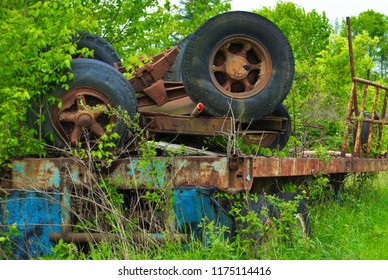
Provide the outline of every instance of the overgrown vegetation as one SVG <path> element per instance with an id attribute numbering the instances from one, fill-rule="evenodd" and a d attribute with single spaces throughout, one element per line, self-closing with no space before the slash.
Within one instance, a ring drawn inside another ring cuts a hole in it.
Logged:
<path id="1" fill-rule="evenodd" d="M 292 259 L 362 259 L 387 259 L 387 203 L 388 193 L 386 188 L 387 174 L 383 173 L 376 178 L 365 174 L 348 176 L 339 203 L 330 198 L 310 200 L 310 211 L 312 236 L 305 237 L 298 228 L 295 217 L 296 201 L 285 203 L 273 197 L 265 197 L 269 202 L 282 211 L 281 218 L 273 218 L 263 223 L 263 218 L 268 217 L 271 210 L 267 207 L 262 210 L 259 218 L 254 212 L 244 210 L 246 203 L 240 203 L 251 199 L 250 195 L 239 196 L 235 197 L 228 195 L 227 199 L 235 199 L 236 203 L 230 208 L 229 213 L 234 216 L 237 223 L 249 225 L 237 228 L 235 237 L 230 238 L 230 228 L 221 227 L 213 221 L 204 220 L 201 225 L 202 235 L 195 238 L 186 237 L 178 238 L 178 233 L 172 222 L 171 217 L 167 219 L 168 223 L 164 224 L 158 223 L 157 219 L 153 220 L 147 211 L 153 208 L 156 214 L 158 207 L 130 209 L 123 201 L 123 193 L 118 192 L 116 187 L 110 187 L 108 183 L 101 182 L 78 196 L 74 192 L 72 199 L 77 200 L 77 207 L 72 210 L 77 212 L 78 222 L 75 226 L 75 231 L 105 234 L 105 238 L 99 242 L 83 243 L 83 246 L 59 241 L 50 254 L 41 258 L 46 259 L 85 259 L 89 260 L 124 259 L 146 259 L 161 260 L 165 259 L 204 260 L 221 259 L 225 260 L 258 259 L 275 259 L 279 260 Z M 18 232 L 14 230 L 0 234 L 2 258 L 6 258 L 9 247 L 10 236 Z M 163 243 L 158 241 L 149 232 L 162 230 Z M 143 202 L 151 206 L 154 201 L 150 193 L 142 197 Z M 157 200 L 165 202 L 166 210 L 171 211 L 172 206 L 167 200 Z M 139 217 L 148 225 L 147 234 L 144 230 L 144 224 L 139 223 Z M 90 211 L 98 211 L 98 215 L 90 215 Z M 87 205 L 85 213 L 79 210 Z"/>

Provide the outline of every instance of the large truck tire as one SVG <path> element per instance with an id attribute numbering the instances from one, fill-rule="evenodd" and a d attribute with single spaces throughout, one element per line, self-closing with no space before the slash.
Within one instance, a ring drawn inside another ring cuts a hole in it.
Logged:
<path id="1" fill-rule="evenodd" d="M 284 131 L 276 133 L 272 133 L 269 130 L 266 134 L 259 135 L 246 134 L 242 137 L 246 145 L 256 145 L 265 148 L 274 149 L 279 151 L 283 149 L 287 144 L 292 132 L 291 118 L 289 114 L 286 106 L 280 103 L 275 110 L 275 111 L 265 117 L 279 117 L 285 119 L 286 125 L 285 123 Z M 253 122 L 248 124 L 243 124 L 243 129 L 250 130 L 261 130 L 260 123 Z"/>
<path id="2" fill-rule="evenodd" d="M 288 112 L 287 107 L 283 104 L 279 104 L 273 113 L 269 114 L 278 117 L 287 118 L 286 130 L 282 133 L 279 133 L 271 144 L 267 146 L 267 148 L 279 150 L 279 151 L 283 149 L 286 145 L 287 144 L 292 132 L 291 118 Z"/>
<path id="3" fill-rule="evenodd" d="M 297 221 L 297 223 L 300 229 L 303 233 L 305 237 L 310 237 L 311 235 L 311 230 L 309 212 L 307 204 L 305 200 L 301 198 L 298 202 L 298 205 L 296 210 L 295 217 Z M 278 197 L 282 200 L 286 202 L 289 202 L 297 199 L 297 193 L 291 192 L 280 192 L 279 194 L 278 192 Z"/>
<path id="4" fill-rule="evenodd" d="M 39 106 L 35 104 L 32 105 L 33 110 L 29 111 L 29 124 L 38 130 L 48 143 L 60 148 L 64 148 L 88 140 L 95 142 L 106 133 L 106 126 L 109 124 L 115 124 L 112 132 L 117 132 L 120 136 L 116 143 L 125 142 L 129 139 L 130 135 L 129 131 L 123 121 L 108 113 L 106 109 L 110 106 L 116 108 L 120 105 L 123 109 L 127 111 L 129 116 L 134 116 L 137 111 L 137 105 L 134 90 L 128 80 L 117 70 L 112 66 L 98 60 L 81 58 L 72 60 L 71 71 L 74 76 L 72 80 L 68 82 L 68 89 L 66 90 L 62 87 L 58 87 L 53 93 L 58 100 L 55 104 L 51 104 L 47 99 L 41 109 L 41 113 L 44 117 L 39 119 Z M 42 125 L 38 125 L 40 119 Z"/>
<path id="5" fill-rule="evenodd" d="M 291 87 L 294 74 L 294 59 L 291 47 L 286 37 L 276 25 L 267 19 L 259 15 L 247 12 L 238 11 L 225 13 L 210 19 L 189 36 L 187 44 L 184 49 L 182 64 L 182 78 L 186 91 L 195 103 L 203 103 L 207 113 L 214 116 L 233 116 L 242 122 L 248 122 L 259 119 L 275 110 L 278 105 L 285 99 Z"/>
<path id="6" fill-rule="evenodd" d="M 168 71 L 163 79 L 167 81 L 172 81 L 181 82 L 183 81 L 182 76 L 182 67 L 183 55 L 191 34 L 190 35 L 181 40 L 177 45 L 179 50 L 178 56 L 176 58 L 173 64 L 169 67 Z"/>
<path id="7" fill-rule="evenodd" d="M 369 135 L 369 131 L 372 124 L 373 125 L 372 123 L 368 122 L 363 122 L 361 127 L 361 131 L 360 138 L 362 148 L 365 150 L 365 147 L 368 142 Z M 365 111 L 364 114 L 364 118 L 367 119 L 372 119 L 371 113 L 370 113 L 367 111 Z M 378 120 L 381 118 L 376 114 L 375 113 L 373 120 Z M 357 133 L 357 126 L 354 133 L 354 139 L 356 139 Z"/>
<path id="8" fill-rule="evenodd" d="M 101 61 L 113 66 L 118 65 L 116 66 L 121 67 L 122 65 L 120 56 L 118 54 L 111 44 L 101 37 L 97 35 L 86 32 L 80 32 L 77 34 L 76 43 L 78 49 L 87 48 L 94 51 L 94 55 L 93 58 L 97 60 Z"/>

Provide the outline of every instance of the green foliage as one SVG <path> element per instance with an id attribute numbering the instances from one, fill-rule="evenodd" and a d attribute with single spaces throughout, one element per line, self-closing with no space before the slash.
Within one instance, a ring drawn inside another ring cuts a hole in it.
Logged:
<path id="1" fill-rule="evenodd" d="M 319 52 L 325 48 L 328 43 L 330 34 L 332 33 L 332 28 L 325 13 L 320 14 L 313 10 L 307 14 L 303 8 L 291 2 L 278 1 L 276 5 L 273 9 L 266 7 L 253 11 L 266 17 L 275 23 L 283 32 L 287 37 L 292 47 L 297 64 L 301 61 L 307 61 L 311 64 L 314 64 L 314 59 L 318 56 Z"/>
<path id="2" fill-rule="evenodd" d="M 306 192 L 308 197 L 311 204 L 318 204 L 333 199 L 333 194 L 332 196 L 333 191 L 331 188 L 330 181 L 330 177 L 326 174 L 319 174 L 315 176 L 308 183 Z"/>
<path id="3" fill-rule="evenodd" d="M 11 238 L 14 237 L 21 235 L 17 227 L 16 222 L 15 224 L 9 225 L 6 227 L 4 226 L 0 228 L 0 260 L 11 259 L 12 257 L 12 253 Z"/>
<path id="4" fill-rule="evenodd" d="M 178 22 L 176 31 L 172 35 L 174 39 L 185 37 L 199 27 L 205 21 L 210 18 L 219 14 L 231 10 L 230 0 L 198 0 L 194 1 L 190 0 L 179 0 L 180 4 L 177 8 L 177 13 L 174 19 Z"/>
<path id="5" fill-rule="evenodd" d="M 357 16 L 350 17 L 351 28 L 353 36 L 360 35 L 367 32 L 370 37 L 378 40 L 377 47 L 368 47 L 368 53 L 370 57 L 372 57 L 376 65 L 373 70 L 368 72 L 366 78 L 374 80 L 379 76 L 385 78 L 388 70 L 387 66 L 388 36 L 388 16 L 376 11 L 368 10 L 361 13 Z M 346 26 L 343 22 L 341 32 L 341 36 L 346 36 L 347 32 L 346 30 Z"/>
<path id="6" fill-rule="evenodd" d="M 26 102 L 28 102 L 30 98 L 28 91 L 24 89 L 6 87 L 1 89 L 0 90 L 0 103 L 2 104 L 0 107 L 0 129 L 1 127 L 0 136 L 0 166 L 7 164 L 10 159 L 14 157 L 17 157 L 43 150 L 42 144 L 34 140 L 36 133 L 34 130 L 30 129 L 25 125 L 26 117 Z"/>
<path id="7" fill-rule="evenodd" d="M 97 33 L 113 44 L 115 48 L 124 60 L 131 55 L 147 54 L 151 55 L 156 53 L 160 50 L 165 48 L 169 44 L 167 40 L 168 36 L 167 24 L 171 21 L 171 16 L 168 9 L 166 10 L 159 6 L 158 1 L 154 0 L 130 1 L 120 1 L 116 0 L 102 1 L 97 1 L 83 1 L 84 6 L 94 11 L 94 18 L 98 23 L 99 30 Z"/>
<path id="8" fill-rule="evenodd" d="M 297 195 L 294 200 L 286 201 L 281 200 L 277 196 L 269 195 L 266 197 L 281 214 L 279 218 L 273 218 L 274 227 L 276 228 L 275 235 L 276 233 L 276 238 L 281 238 L 285 240 L 286 245 L 292 246 L 296 240 L 301 238 L 305 238 L 303 231 L 300 230 L 299 225 L 300 221 L 295 217 L 300 214 L 297 210 L 300 200 L 305 199 L 302 195 Z"/>
<path id="9" fill-rule="evenodd" d="M 78 250 L 77 246 L 73 243 L 68 243 L 64 242 L 61 238 L 58 242 L 52 249 L 52 253 L 48 255 L 40 257 L 41 260 L 48 260 L 52 259 L 59 260 L 67 260 L 84 259 L 85 257 L 83 253 Z"/>
<path id="10" fill-rule="evenodd" d="M 275 23 L 283 32 L 287 36 L 293 51 L 295 59 L 295 75 L 292 88 L 284 103 L 287 107 L 290 115 L 294 124 L 293 133 L 295 137 L 294 145 L 298 142 L 304 142 L 305 139 L 298 137 L 304 135 L 300 124 L 308 122 L 309 123 L 319 124 L 322 119 L 326 119 L 326 115 L 321 117 L 322 113 L 330 114 L 333 110 L 328 110 L 322 105 L 321 98 L 327 95 L 326 89 L 317 89 L 318 79 L 325 78 L 326 74 L 322 76 L 318 71 L 325 66 L 317 62 L 321 52 L 326 49 L 329 43 L 332 28 L 325 13 L 319 14 L 314 10 L 310 12 L 306 13 L 303 8 L 291 2 L 287 2 L 279 1 L 274 8 L 265 7 L 255 12 L 266 17 Z M 338 106 L 346 107 L 345 103 L 340 103 Z M 346 69 L 347 65 L 340 65 Z M 349 82 L 345 85 L 349 86 Z"/>
<path id="11" fill-rule="evenodd" d="M 230 9 L 230 5 L 228 0 L 183 1 L 180 5 L 173 5 L 168 1 L 164 1 L 163 7 L 157 0 L 127 1 L 111 0 L 107 1 L 84 1 L 84 6 L 90 8 L 95 11 L 95 18 L 98 22 L 99 32 L 108 42 L 111 42 L 124 61 L 124 65 L 130 65 L 137 56 L 153 55 L 174 46 L 178 41 L 192 32 L 203 22 L 213 16 Z"/>
<path id="12" fill-rule="evenodd" d="M 117 155 L 115 150 L 116 146 L 115 141 L 120 138 L 120 134 L 113 132 L 114 124 L 110 124 L 105 127 L 106 132 L 96 143 L 92 143 L 87 140 L 83 143 L 79 142 L 76 146 L 69 151 L 69 154 L 81 160 L 88 160 L 93 161 L 98 169 L 101 169 L 102 166 L 109 167 Z"/>
<path id="13" fill-rule="evenodd" d="M 30 100 L 46 95 L 56 84 L 62 84 L 67 81 L 68 77 L 63 70 L 68 69 L 72 60 L 72 56 L 76 54 L 76 47 L 72 39 L 77 30 L 93 30 L 96 25 L 91 16 L 91 10 L 81 6 L 81 1 L 29 1 L 13 1 L 0 7 L 0 32 L 2 36 L 2 43 L 0 47 L 0 101 L 1 105 L 0 110 L 1 117 L 0 124 L 0 165 L 4 164 L 9 158 L 34 153 L 43 153 L 43 145 L 35 140 L 37 136 L 36 132 L 26 127 L 26 112 L 30 105 Z"/>

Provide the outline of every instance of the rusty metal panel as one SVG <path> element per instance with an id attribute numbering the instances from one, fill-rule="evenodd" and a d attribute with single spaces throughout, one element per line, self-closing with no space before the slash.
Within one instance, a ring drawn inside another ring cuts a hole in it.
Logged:
<path id="1" fill-rule="evenodd" d="M 159 54 L 153 57 L 153 61 L 136 70 L 132 77 L 129 80 L 133 87 L 136 92 L 141 92 L 143 89 L 148 87 L 158 80 L 163 78 L 167 71 L 170 65 L 172 65 L 177 56 L 179 52 L 178 47 L 176 46 Z"/>
<path id="2" fill-rule="evenodd" d="M 114 181 L 117 186 L 121 188 L 158 188 L 165 187 L 168 183 L 167 175 L 169 170 L 168 158 L 158 157 L 150 161 L 146 161 L 140 158 L 134 158 L 119 160 L 115 161 L 112 165 L 107 171 L 107 177 Z"/>
<path id="3" fill-rule="evenodd" d="M 88 173 L 85 168 L 84 168 L 71 159 L 51 158 L 49 159 L 28 158 L 21 160 L 15 160 L 11 162 L 13 167 L 9 181 L 12 188 L 21 189 L 39 189 L 43 190 L 56 189 L 63 187 L 64 182 L 70 180 L 72 184 L 83 184 L 87 182 Z"/>
<path id="4" fill-rule="evenodd" d="M 212 188 L 216 187 L 228 193 L 234 193 L 245 189 L 249 190 L 252 183 L 252 165 L 251 158 L 242 158 L 232 159 L 228 157 L 204 156 L 190 156 L 186 157 L 156 158 L 148 163 L 138 158 L 127 159 L 116 161 L 108 171 L 108 177 L 112 179 L 119 178 L 119 187 L 126 188 L 157 188 L 170 186 L 171 187 L 194 187 L 198 186 L 206 188 Z"/>
<path id="5" fill-rule="evenodd" d="M 61 181 L 60 171 L 54 162 L 45 160 L 38 160 L 34 161 L 28 160 L 19 160 L 13 162 L 12 184 L 16 188 L 28 188 L 31 186 L 41 189 L 52 189 L 50 188 L 59 189 Z"/>
<path id="6" fill-rule="evenodd" d="M 219 189 L 228 193 L 235 193 L 244 190 L 250 190 L 253 181 L 252 174 L 252 163 L 250 158 L 239 158 L 232 161 L 229 157 L 180 157 L 173 159 L 171 173 L 173 183 L 175 187 L 182 186 L 189 187 L 200 186 L 206 188 L 216 187 Z"/>
<path id="7" fill-rule="evenodd" d="M 277 177 L 288 176 L 309 175 L 313 175 L 312 171 L 318 168 L 319 161 L 315 159 L 310 160 L 308 159 L 300 159 L 297 161 L 293 158 L 281 159 L 283 158 L 256 158 L 254 162 L 254 166 L 253 168 L 254 172 L 253 177 Z"/>
<path id="8" fill-rule="evenodd" d="M 230 118 L 218 117 L 201 117 L 179 116 L 175 116 L 159 113 L 160 114 L 146 113 L 141 114 L 141 121 L 142 125 L 146 130 L 151 132 L 172 133 L 181 133 L 194 135 L 211 136 L 218 135 L 224 133 L 230 133 L 233 129 L 234 125 Z"/>
<path id="9" fill-rule="evenodd" d="M 388 159 L 372 159 L 350 158 L 333 158 L 327 162 L 325 162 L 317 158 L 255 158 L 253 161 L 253 174 L 254 178 L 265 177 L 303 176 L 308 176 L 321 173 L 342 173 L 365 172 L 369 172 L 388 171 Z"/>
<path id="10" fill-rule="evenodd" d="M 253 178 L 268 177 L 301 176 L 309 176 L 321 173 L 343 173 L 388 171 L 388 159 L 338 158 L 333 158 L 328 161 L 324 161 L 318 158 L 279 158 L 253 157 L 247 156 L 243 157 L 221 156 L 186 156 L 168 158 L 158 157 L 148 162 L 144 161 L 140 158 L 133 158 L 116 160 L 106 172 L 108 177 L 117 181 L 119 187 L 127 188 L 164 187 L 170 186 L 175 187 L 184 186 L 188 187 L 199 186 L 207 188 L 216 187 L 224 191 L 231 193 L 250 189 Z M 39 189 L 43 190 L 58 189 L 70 184 L 84 184 L 88 182 L 85 169 L 71 160 L 51 159 L 26 159 L 13 161 L 14 167 L 11 173 L 11 189 Z M 68 204 L 66 195 L 63 201 L 64 204 Z"/>

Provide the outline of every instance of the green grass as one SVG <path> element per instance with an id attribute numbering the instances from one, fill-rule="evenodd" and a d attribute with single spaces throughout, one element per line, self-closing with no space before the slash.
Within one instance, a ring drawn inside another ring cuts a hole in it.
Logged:
<path id="1" fill-rule="evenodd" d="M 314 259 L 342 259 L 346 260 L 350 259 L 363 260 L 388 259 L 388 174 L 381 173 L 373 183 L 369 181 L 364 182 L 361 186 L 354 186 L 352 180 L 348 183 L 341 198 L 341 203 L 329 202 L 316 206 L 312 207 L 311 212 L 313 235 L 312 239 L 315 244 L 315 251 L 310 254 L 309 258 Z"/>

